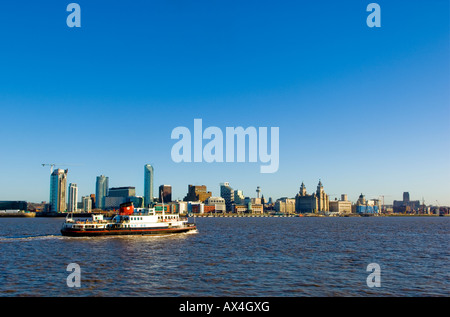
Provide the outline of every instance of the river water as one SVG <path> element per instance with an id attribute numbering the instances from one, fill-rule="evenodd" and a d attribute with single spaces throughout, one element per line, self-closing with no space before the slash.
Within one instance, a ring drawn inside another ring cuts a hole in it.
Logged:
<path id="1" fill-rule="evenodd" d="M 450 217 L 390 217 L 320 218 L 310 217 L 274 218 L 196 218 L 198 233 L 161 236 L 98 237 L 62 237 L 59 231 L 64 218 L 0 218 L 0 296 L 216 296 L 287 297 L 310 296 L 450 296 L 449 262 Z M 368 287 L 366 280 L 371 272 L 365 271 L 370 263 L 377 263 L 380 268 L 380 287 Z M 65 271 L 70 263 L 77 263 L 81 269 L 80 287 L 67 287 L 67 279 L 73 271 Z"/>

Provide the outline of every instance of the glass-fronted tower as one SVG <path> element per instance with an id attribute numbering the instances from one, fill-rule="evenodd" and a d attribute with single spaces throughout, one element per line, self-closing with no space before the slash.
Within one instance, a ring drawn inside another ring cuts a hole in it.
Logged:
<path id="1" fill-rule="evenodd" d="M 69 185 L 69 189 L 68 208 L 68 212 L 76 212 L 77 210 L 78 195 L 78 191 L 77 184 L 71 183 Z"/>
<path id="2" fill-rule="evenodd" d="M 105 197 L 108 196 L 109 184 L 109 178 L 103 175 L 99 175 L 101 176 L 97 176 L 96 187 L 96 208 L 101 209 L 103 210 L 105 205 Z"/>
<path id="3" fill-rule="evenodd" d="M 50 188 L 50 198 L 51 212 L 65 212 L 67 207 L 66 204 L 67 177 L 68 170 L 58 169 L 53 171 L 51 175 Z"/>
<path id="4" fill-rule="evenodd" d="M 149 164 L 144 165 L 144 206 L 147 207 L 153 202 L 153 186 L 154 180 L 153 182 L 154 175 L 154 171 L 153 167 Z"/>

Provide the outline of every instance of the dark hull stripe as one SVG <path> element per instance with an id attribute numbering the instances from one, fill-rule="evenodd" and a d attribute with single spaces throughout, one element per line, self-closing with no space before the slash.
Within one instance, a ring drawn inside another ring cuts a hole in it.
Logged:
<path id="1" fill-rule="evenodd" d="M 189 227 L 177 228 L 163 228 L 141 229 L 133 229 L 129 228 L 123 229 L 111 229 L 107 230 L 103 229 L 87 229 L 83 230 L 75 229 L 62 229 L 60 233 L 64 236 L 93 236 L 116 235 L 138 235 L 161 234 L 165 234 L 182 233 L 194 230 L 197 228 L 194 225 Z"/>

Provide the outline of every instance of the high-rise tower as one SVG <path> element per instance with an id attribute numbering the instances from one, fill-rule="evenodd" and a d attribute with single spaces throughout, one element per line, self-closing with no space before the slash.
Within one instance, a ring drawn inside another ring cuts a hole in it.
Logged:
<path id="1" fill-rule="evenodd" d="M 101 209 L 103 210 L 105 206 L 105 197 L 108 196 L 109 186 L 109 178 L 103 175 L 99 175 L 101 176 L 97 176 L 96 185 L 96 208 Z"/>
<path id="2" fill-rule="evenodd" d="M 76 212 L 77 210 L 78 192 L 77 184 L 71 183 L 69 185 L 69 190 L 68 207 L 68 211 L 71 212 Z"/>
<path id="3" fill-rule="evenodd" d="M 154 171 L 153 167 L 149 164 L 144 165 L 144 206 L 147 207 L 153 202 L 153 185 L 154 179 L 153 181 L 154 175 Z"/>
<path id="4" fill-rule="evenodd" d="M 62 212 L 66 211 L 66 200 L 67 180 L 67 176 L 68 170 L 58 169 L 53 171 L 51 175 L 50 188 L 50 198 L 51 212 Z"/>
<path id="5" fill-rule="evenodd" d="M 161 202 L 168 203 L 172 201 L 172 189 L 171 185 L 160 185 L 159 190 L 159 201 Z"/>
<path id="6" fill-rule="evenodd" d="M 234 190 L 231 188 L 229 183 L 227 182 L 220 184 L 220 196 L 225 199 L 226 209 L 229 213 L 232 209 L 232 205 L 234 202 Z"/>

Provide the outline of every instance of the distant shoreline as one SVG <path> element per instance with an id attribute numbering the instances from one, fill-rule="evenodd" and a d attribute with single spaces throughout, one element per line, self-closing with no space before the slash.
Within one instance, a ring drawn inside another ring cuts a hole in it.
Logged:
<path id="1" fill-rule="evenodd" d="M 381 215 L 363 214 L 334 215 L 330 216 L 329 215 L 313 214 L 291 214 L 283 215 L 261 214 L 196 214 L 190 217 L 206 218 L 211 217 L 219 218 L 240 217 L 254 218 L 257 217 L 263 218 L 264 217 L 300 217 L 298 218 L 306 217 L 329 218 L 337 218 L 337 217 L 341 218 L 364 217 L 439 217 L 439 215 L 431 214 L 432 215 L 424 214 L 385 214 Z M 448 217 L 450 216 L 450 215 L 442 215 Z"/>
<path id="2" fill-rule="evenodd" d="M 382 215 L 374 214 L 355 214 L 337 215 L 309 214 L 272 214 L 268 213 L 260 214 L 253 214 L 221 213 L 213 214 L 215 213 L 206 213 L 202 214 L 196 214 L 190 215 L 182 214 L 183 217 L 204 218 L 273 218 L 282 217 L 280 218 L 296 217 L 303 218 L 301 217 L 332 218 L 337 217 L 341 218 L 364 217 L 439 217 L 439 215 L 433 214 L 380 214 Z M 27 217 L 25 218 L 35 217 L 62 218 L 66 217 L 69 213 L 42 213 L 28 212 L 20 211 L 22 212 L 4 213 L 0 213 L 0 218 L 5 217 Z M 73 217 L 88 217 L 91 215 L 97 213 L 73 213 Z M 117 213 L 103 212 L 106 217 L 112 217 Z M 443 217 L 449 217 L 450 215 L 444 213 Z"/>
<path id="3" fill-rule="evenodd" d="M 19 211 L 17 212 L 0 212 L 0 217 L 20 217 L 33 218 L 37 215 L 36 214 L 35 212 L 31 212 Z"/>

